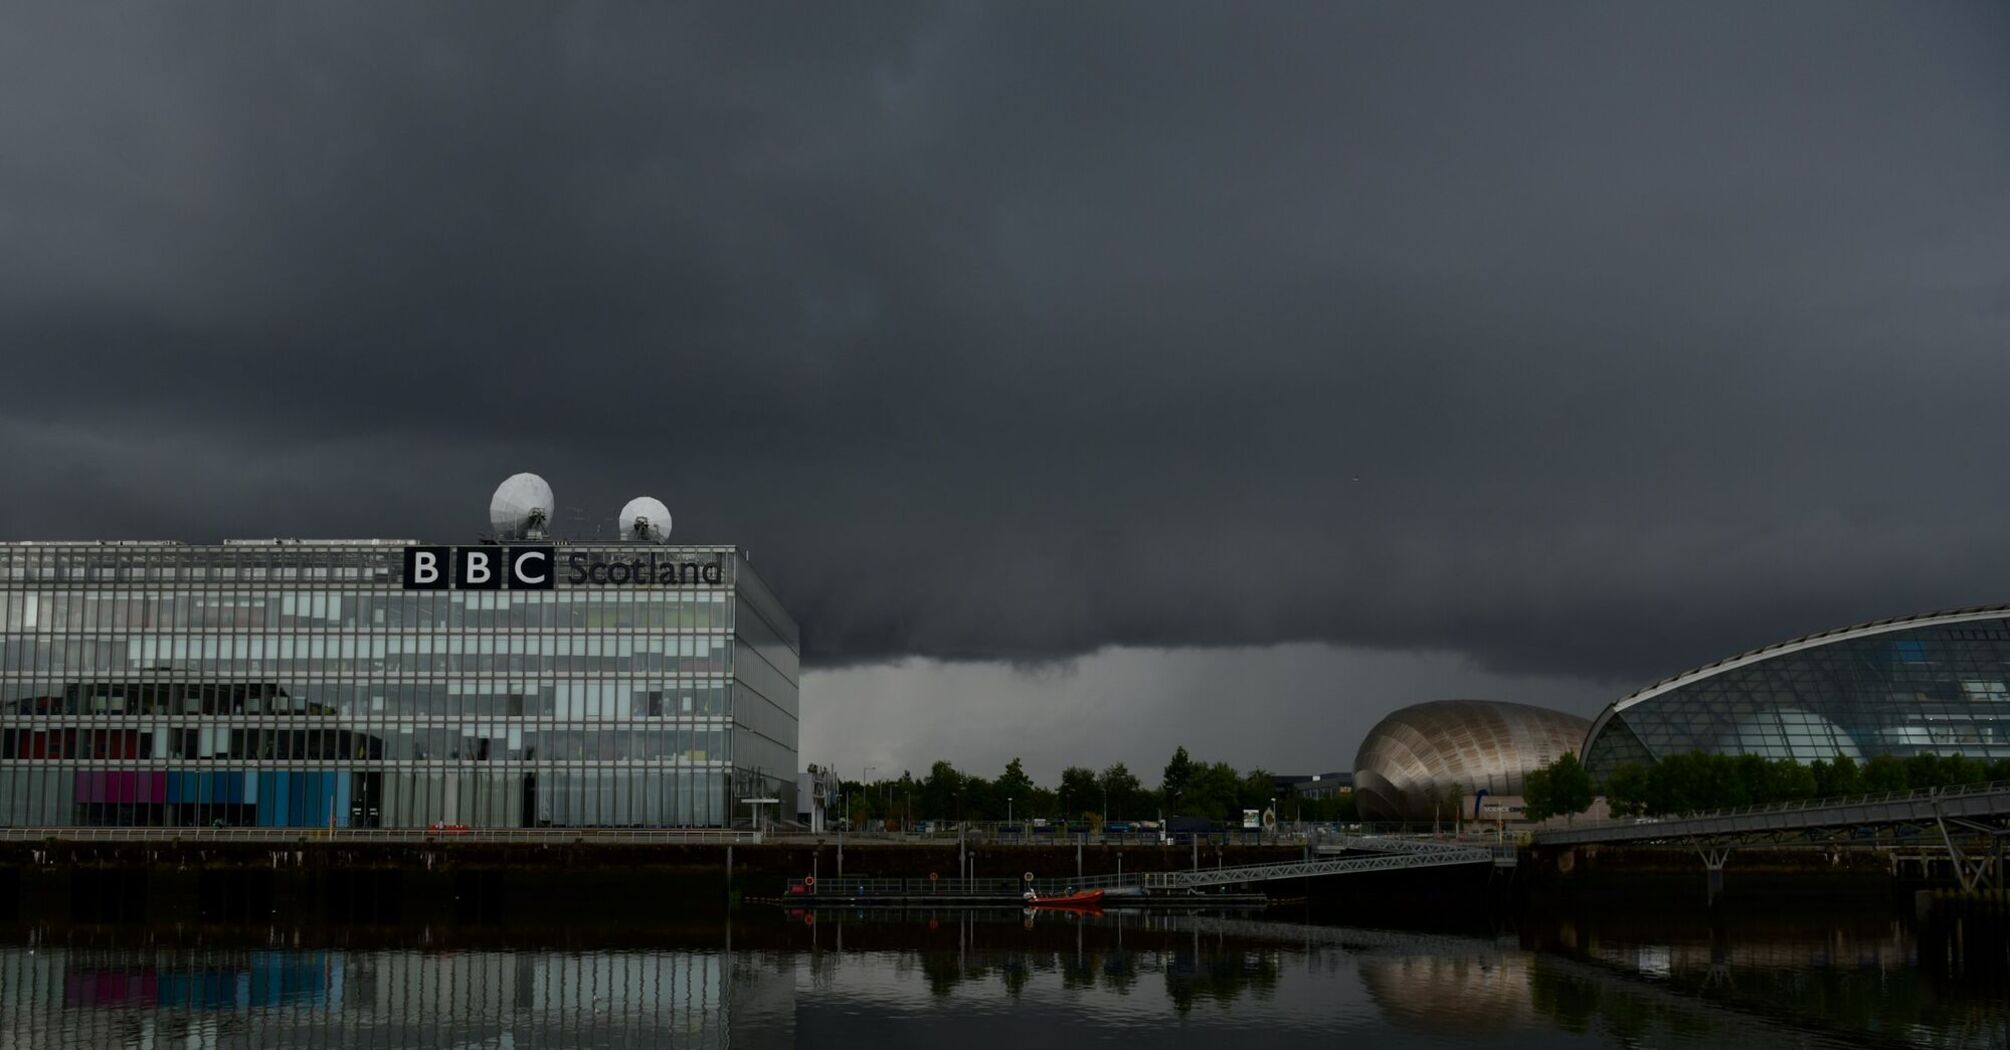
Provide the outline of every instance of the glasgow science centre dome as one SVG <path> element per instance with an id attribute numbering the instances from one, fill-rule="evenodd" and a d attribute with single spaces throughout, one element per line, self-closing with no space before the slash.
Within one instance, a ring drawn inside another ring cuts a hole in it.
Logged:
<path id="1" fill-rule="evenodd" d="M 1355 796 L 1363 816 L 1372 820 L 1416 820 L 1432 818 L 1431 796 L 1449 787 L 1454 793 L 1453 802 L 1482 790 L 1495 797 L 1520 796 L 1525 774 L 1581 747 L 1589 722 L 1581 717 L 1525 704 L 1479 700 L 1446 700 L 1418 704 L 1395 711 L 1376 724 L 1364 738 L 1355 762 Z"/>
<path id="2" fill-rule="evenodd" d="M 1809 761 L 1929 753 L 1987 760 L 2010 757 L 2010 606 L 1991 606 L 1877 621 L 1799 638 L 1735 656 L 1656 683 L 1610 705 L 1593 724 L 1584 744 L 1584 762 L 1598 782 L 1624 762 L 1646 763 L 1692 751 Z"/>

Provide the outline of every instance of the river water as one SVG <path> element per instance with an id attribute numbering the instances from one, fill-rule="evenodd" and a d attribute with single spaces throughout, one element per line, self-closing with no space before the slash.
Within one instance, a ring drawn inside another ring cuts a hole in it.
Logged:
<path id="1" fill-rule="evenodd" d="M 1906 916 L 1641 916 L 1483 922 L 1452 929 L 1380 929 L 1297 915 L 1110 913 L 1097 917 L 1003 912 L 792 912 L 754 908 L 664 931 L 432 927 L 270 928 L 41 927 L 0 931 L 0 1048 L 779 1047 L 938 1047 L 1025 1050 L 1100 1044 L 1219 1049 L 1230 1046 L 1510 1047 L 1561 1046 L 1720 1047 L 2010 1046 L 2010 974 L 2000 921 L 1919 925 Z"/>

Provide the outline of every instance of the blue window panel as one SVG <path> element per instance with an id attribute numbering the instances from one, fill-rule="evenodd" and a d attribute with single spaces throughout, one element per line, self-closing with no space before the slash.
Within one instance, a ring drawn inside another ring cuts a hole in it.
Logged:
<path id="1" fill-rule="evenodd" d="M 325 782 L 323 774 L 316 772 L 301 773 L 301 780 L 304 790 L 301 800 L 301 825 L 312 827 L 324 826 L 326 805 L 324 791 Z"/>
<path id="2" fill-rule="evenodd" d="M 262 827 L 278 826 L 282 823 L 284 808 L 284 774 L 268 772 L 259 774 L 258 783 L 258 825 Z"/>
<path id="3" fill-rule="evenodd" d="M 333 812 L 335 827 L 350 827 L 350 810 L 352 803 L 352 776 L 347 773 L 329 773 L 334 785 Z"/>

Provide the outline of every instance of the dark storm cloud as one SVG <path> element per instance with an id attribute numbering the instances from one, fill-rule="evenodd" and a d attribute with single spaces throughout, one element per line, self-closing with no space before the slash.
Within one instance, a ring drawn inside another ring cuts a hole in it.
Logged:
<path id="1" fill-rule="evenodd" d="M 1277 5 L 524 7 L 22 7 L 0 16 L 0 429 L 6 536 L 472 535 L 501 476 L 534 468 L 595 528 L 641 491 L 666 498 L 686 539 L 746 542 L 806 624 L 813 658 L 827 664 L 921 655 L 1041 660 L 1117 643 L 1175 647 L 1303 640 L 1462 652 L 1496 668 L 1635 677 L 1851 619 L 2005 598 L 2010 297 L 2010 19 L 2000 6 L 1697 6 Z"/>

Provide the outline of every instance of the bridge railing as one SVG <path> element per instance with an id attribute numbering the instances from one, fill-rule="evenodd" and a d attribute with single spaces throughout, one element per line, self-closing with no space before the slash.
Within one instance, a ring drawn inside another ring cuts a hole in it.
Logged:
<path id="1" fill-rule="evenodd" d="M 827 877 L 791 880 L 787 885 L 787 896 L 822 900 L 863 898 L 994 897 L 1004 900 L 1016 899 L 1023 893 L 1026 884 L 1018 878 L 928 879 L 844 878 Z"/>
<path id="2" fill-rule="evenodd" d="M 1999 794 L 2010 793 L 2010 781 L 1991 781 L 1964 785 L 1822 798 L 1652 816 L 1624 817 L 1547 827 L 1534 832 L 1536 840 L 1570 837 L 1590 832 L 1639 828 L 1642 835 L 1651 835 L 1657 824 L 1692 824 L 1705 821 L 1737 821 L 1758 822 L 1761 818 L 1808 814 L 1817 811 L 1840 811 L 1907 803 L 1939 803 Z"/>

